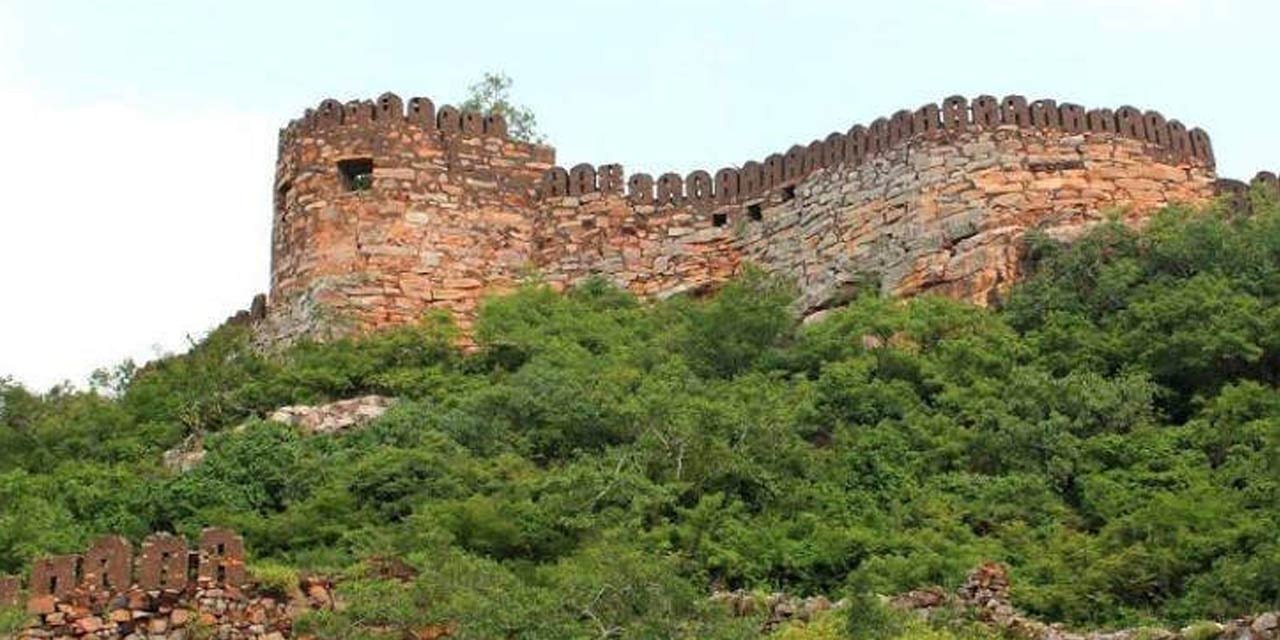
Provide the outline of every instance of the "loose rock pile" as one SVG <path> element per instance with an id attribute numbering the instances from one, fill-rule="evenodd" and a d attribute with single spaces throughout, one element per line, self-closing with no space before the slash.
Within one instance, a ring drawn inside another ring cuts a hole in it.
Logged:
<path id="1" fill-rule="evenodd" d="M 291 602 L 234 588 L 206 584 L 181 591 L 145 591 L 137 589 L 114 595 L 103 604 L 98 594 L 85 590 L 78 590 L 64 597 L 46 596 L 31 598 L 26 609 L 34 616 L 32 625 L 17 634 L 18 640 L 63 640 L 73 638 L 92 638 L 142 640 L 184 640 L 204 638 L 223 640 L 282 640 L 290 635 L 294 617 L 306 609 L 333 609 L 333 599 L 326 583 L 316 582 L 308 586 L 306 597 Z"/>

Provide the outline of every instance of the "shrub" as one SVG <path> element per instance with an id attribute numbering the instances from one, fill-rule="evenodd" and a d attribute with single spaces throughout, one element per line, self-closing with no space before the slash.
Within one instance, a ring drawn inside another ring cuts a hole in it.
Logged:
<path id="1" fill-rule="evenodd" d="M 301 585 L 298 571 L 291 567 L 275 562 L 262 562 L 246 566 L 247 572 L 260 594 L 270 596 L 280 600 L 292 598 L 298 594 Z"/>

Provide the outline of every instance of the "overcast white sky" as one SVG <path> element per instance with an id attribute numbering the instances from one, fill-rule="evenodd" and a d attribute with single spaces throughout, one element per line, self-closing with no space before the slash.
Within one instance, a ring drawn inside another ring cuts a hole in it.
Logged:
<path id="1" fill-rule="evenodd" d="M 0 366 L 0 371 L 41 390 L 63 379 L 81 383 L 93 368 L 183 348 L 185 336 L 202 334 L 268 287 L 270 202 L 276 128 L 322 98 L 373 97 L 385 90 L 454 102 L 485 70 L 503 70 L 516 79 L 515 97 L 533 107 L 562 164 L 615 161 L 653 173 L 732 164 L 955 93 L 1020 93 L 1099 106 L 1135 104 L 1207 129 L 1213 137 L 1223 176 L 1248 177 L 1261 168 L 1280 169 L 1280 125 L 1273 114 L 1280 99 L 1279 3 L 1269 0 L 898 0 L 872 3 L 739 0 L 622 2 L 264 2 L 257 0 L 118 2 L 0 0 Z"/>

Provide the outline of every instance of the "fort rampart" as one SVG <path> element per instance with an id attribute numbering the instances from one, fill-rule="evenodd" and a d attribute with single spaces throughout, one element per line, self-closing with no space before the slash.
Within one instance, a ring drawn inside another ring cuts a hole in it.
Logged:
<path id="1" fill-rule="evenodd" d="M 955 97 L 859 125 L 737 166 L 679 174 L 626 174 L 619 164 L 556 166 L 554 148 L 510 139 L 503 119 L 386 93 L 375 101 L 324 102 L 282 130 L 277 171 L 270 303 L 253 315 L 267 317 L 261 333 L 271 339 L 370 329 L 414 320 L 430 309 L 446 309 L 466 329 L 485 295 L 506 291 L 528 275 L 561 287 L 598 275 L 641 295 L 658 297 L 713 288 L 749 262 L 795 281 L 801 292 L 800 307 L 807 312 L 837 304 L 858 287 L 875 286 L 890 294 L 942 293 L 987 304 L 1018 279 L 1022 235 L 1033 228 L 1069 240 L 1113 210 L 1137 225 L 1162 205 L 1203 202 L 1215 194 L 1214 155 L 1208 134 L 1157 113 L 1125 106 L 1113 111 L 1013 96 Z"/>

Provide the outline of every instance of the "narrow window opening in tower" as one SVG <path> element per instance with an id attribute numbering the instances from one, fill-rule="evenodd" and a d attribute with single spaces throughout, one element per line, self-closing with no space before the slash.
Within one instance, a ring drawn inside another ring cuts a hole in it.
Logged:
<path id="1" fill-rule="evenodd" d="M 747 213 L 750 220 L 758 222 L 762 220 L 762 210 L 760 204 L 752 204 L 747 207 Z"/>
<path id="2" fill-rule="evenodd" d="M 373 181 L 373 160 L 369 158 L 353 158 L 338 161 L 337 166 L 342 179 L 343 186 L 348 191 L 365 191 L 371 189 Z"/>
<path id="3" fill-rule="evenodd" d="M 287 210 L 288 204 L 287 198 L 292 187 L 292 181 L 286 181 L 277 188 L 276 211 L 282 217 Z"/>
<path id="4" fill-rule="evenodd" d="M 714 227 L 722 227 L 726 225 L 728 220 L 727 214 L 723 213 L 715 213 L 712 217 L 712 222 Z"/>

